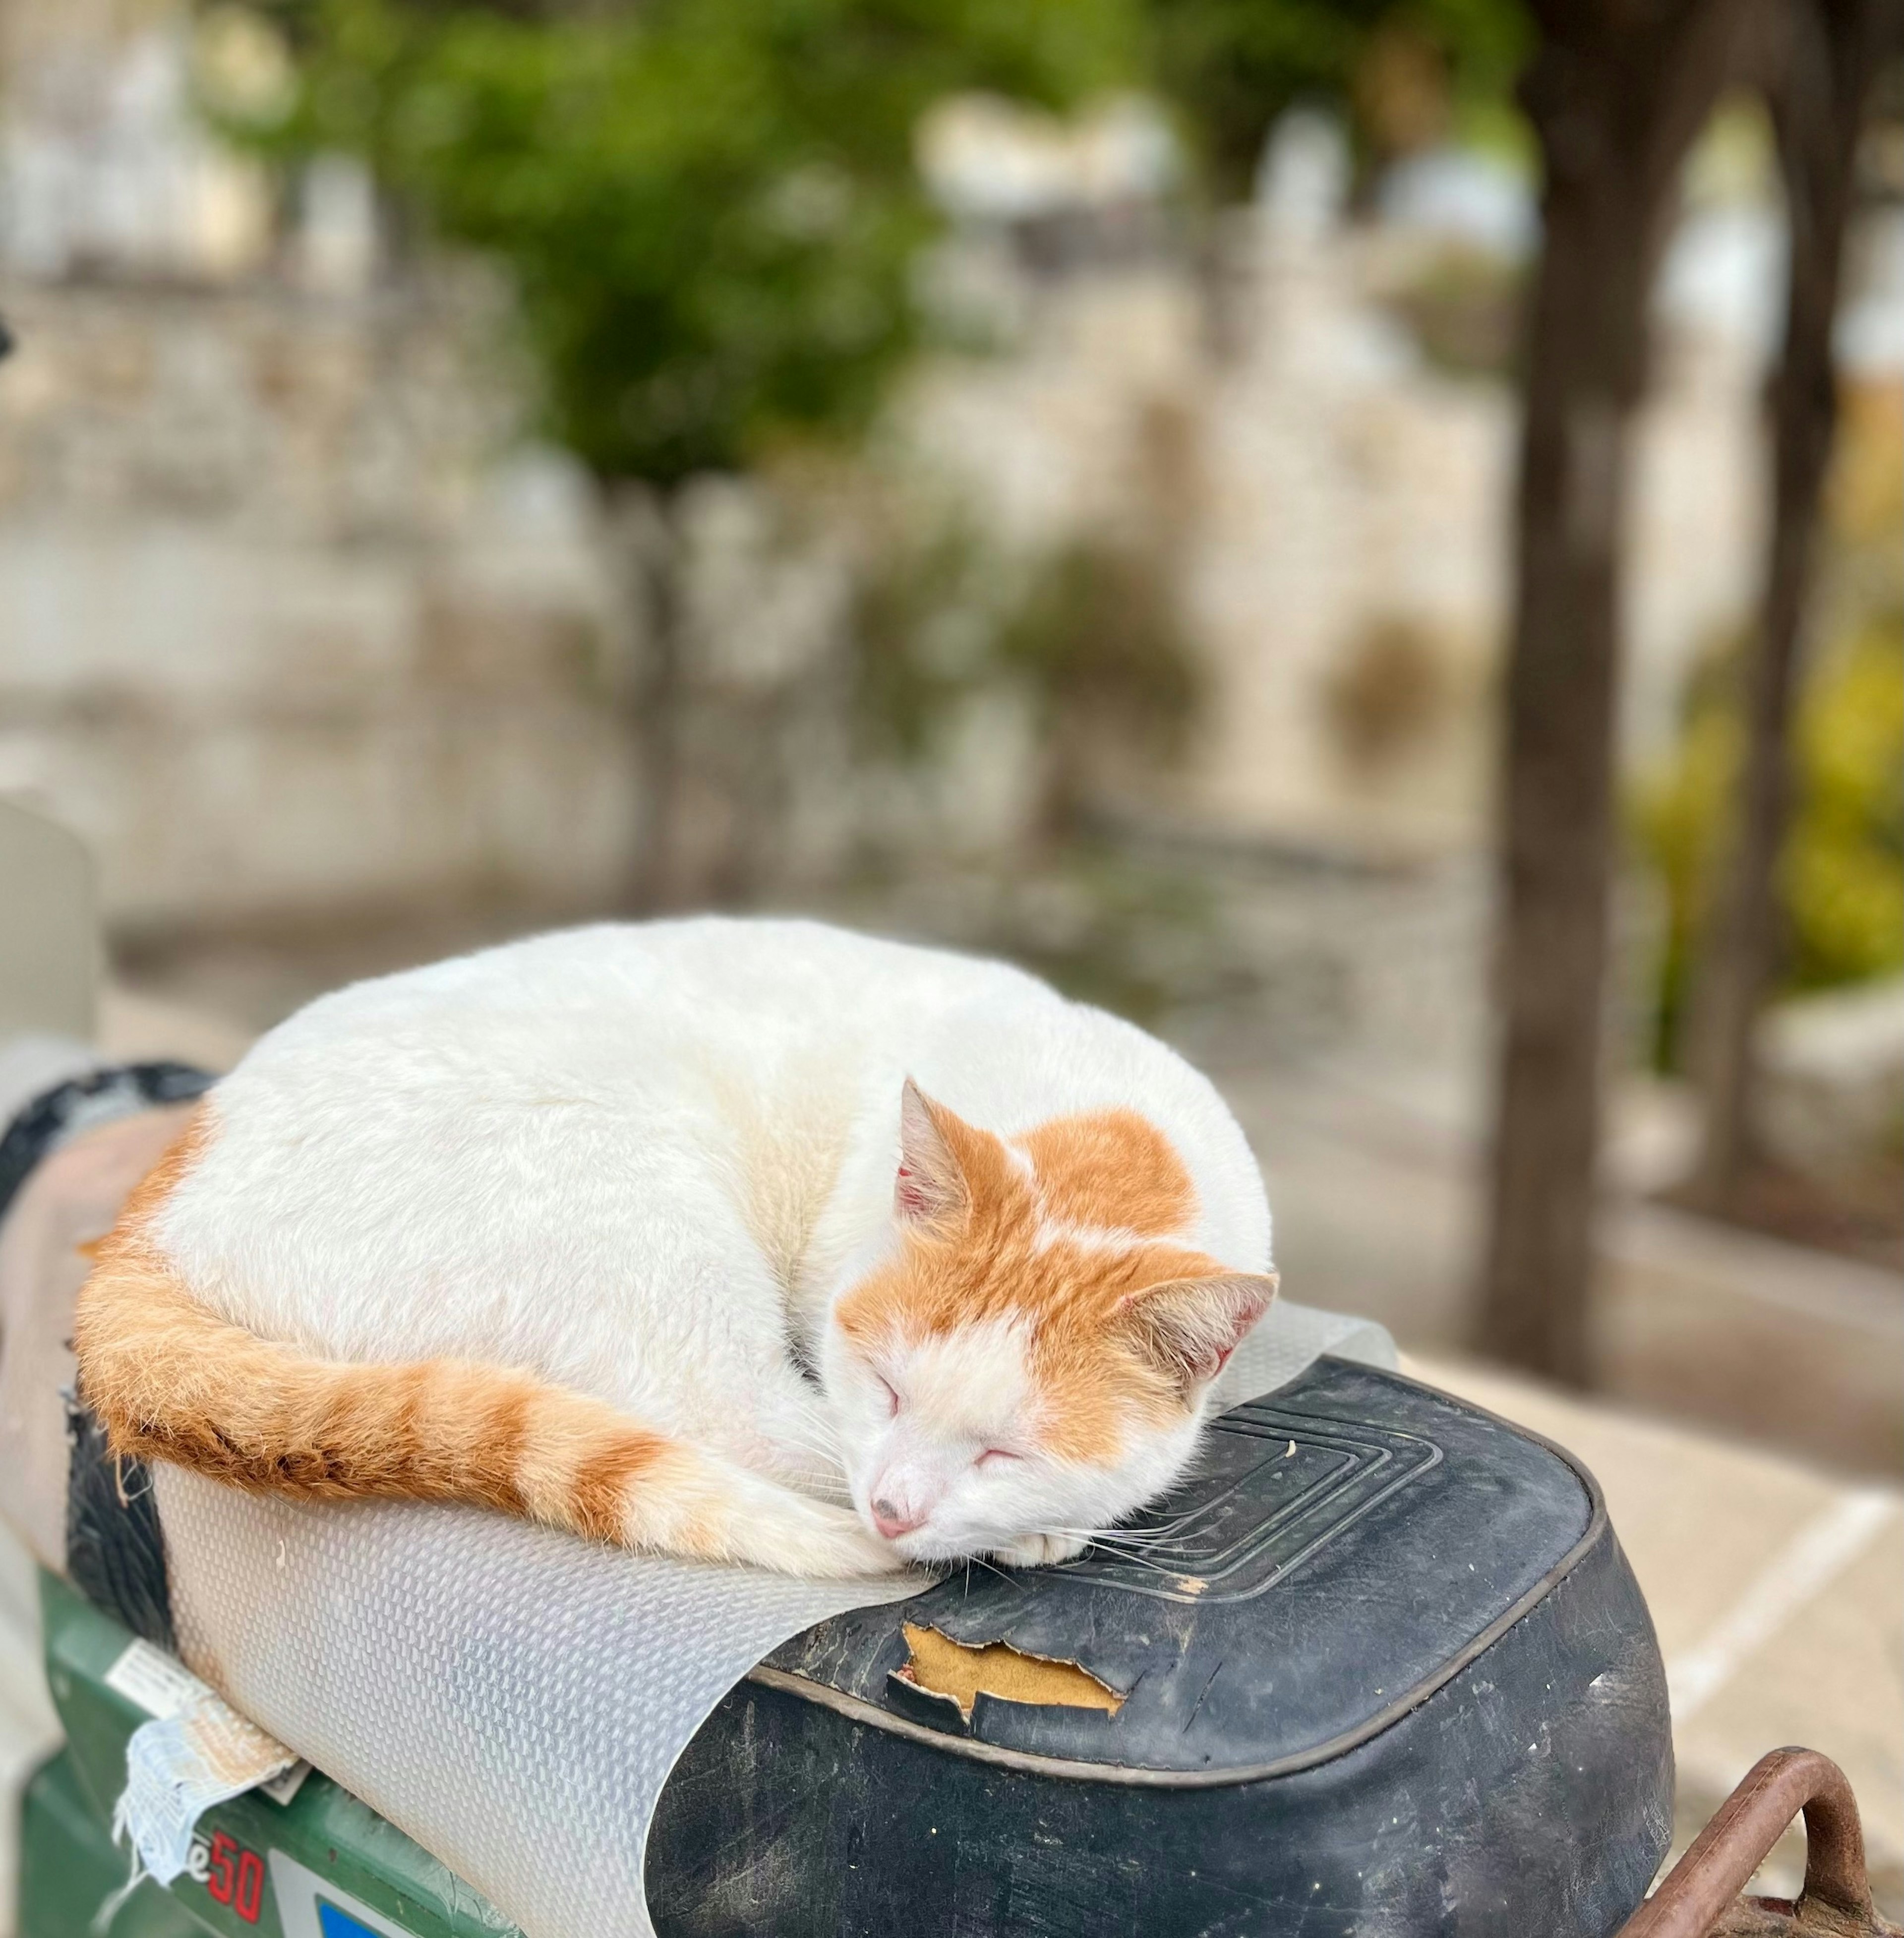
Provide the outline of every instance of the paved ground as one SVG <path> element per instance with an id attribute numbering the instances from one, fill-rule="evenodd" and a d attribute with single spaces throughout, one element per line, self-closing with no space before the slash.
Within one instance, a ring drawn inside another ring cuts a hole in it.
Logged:
<path id="1" fill-rule="evenodd" d="M 1893 1916 L 1904 1915 L 1904 1490 L 1844 1478 L 1629 1411 L 1556 1393 L 1471 1362 L 1411 1356 L 1407 1368 L 1562 1443 L 1583 1460 L 1603 1486 L 1613 1523 L 1648 1601 L 1666 1660 L 1673 1708 L 1682 1845 L 1765 1750 L 1795 1742 L 1825 1751 L 1848 1772 L 1863 1808 L 1875 1885 Z M 1793 1835 L 1778 1854 L 1776 1891 L 1796 1892 L 1802 1842 Z"/>
<path id="2" fill-rule="evenodd" d="M 1831 1467 L 1884 1479 L 1904 1477 L 1904 1283 L 1894 1272 L 1698 1218 L 1650 1199 L 1641 1189 L 1672 1173 L 1684 1127 L 1641 1089 L 1620 1098 L 1608 1162 L 1611 1188 L 1599 1224 L 1595 1346 L 1598 1390 L 1611 1398 L 1772 1446 Z M 1284 1290 L 1306 1303 L 1377 1317 L 1408 1347 L 1446 1353 L 1466 1339 L 1483 1217 L 1480 1099 L 1444 1080 L 1409 1082 L 1393 1071 L 1235 1068 L 1213 1071 L 1250 1136 L 1269 1180 Z"/>

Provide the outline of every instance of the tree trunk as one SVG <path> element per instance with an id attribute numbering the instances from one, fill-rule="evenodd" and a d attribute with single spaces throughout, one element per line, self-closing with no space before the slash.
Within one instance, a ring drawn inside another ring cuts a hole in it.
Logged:
<path id="1" fill-rule="evenodd" d="M 1682 156 L 1732 68 L 1748 0 L 1655 0 L 1652 6 L 1548 0 L 1535 8 L 1541 40 L 1522 92 L 1543 150 L 1544 241 L 1527 323 L 1525 406 L 1517 511 L 1517 600 L 1506 696 L 1502 925 L 1497 967 L 1504 1014 L 1489 1235 L 1479 1343 L 1487 1353 L 1565 1381 L 1585 1381 L 1605 964 L 1609 927 L 1623 488 L 1628 423 L 1645 381 L 1647 296 Z"/>
<path id="2" fill-rule="evenodd" d="M 644 485 L 624 482 L 610 490 L 608 521 L 617 583 L 631 636 L 639 642 L 640 660 L 630 694 L 640 810 L 627 901 L 637 915 L 664 913 L 678 904 L 681 752 L 682 548 L 671 503 L 664 495 Z"/>
<path id="3" fill-rule="evenodd" d="M 630 694 L 633 749 L 638 767 L 636 847 L 625 901 L 633 913 L 650 916 L 752 907 L 798 862 L 796 786 L 799 761 L 815 743 L 829 745 L 825 730 L 843 711 L 837 660 L 758 666 L 711 651 L 695 594 L 706 594 L 705 555 L 697 563 L 692 515 L 683 494 L 631 483 L 618 486 L 609 498 L 612 548 L 630 632 L 640 647 Z M 738 569 L 761 574 L 761 558 L 747 556 Z M 759 597 L 773 596 L 763 578 L 751 589 Z"/>
<path id="4" fill-rule="evenodd" d="M 1856 154 L 1866 102 L 1886 48 L 1896 46 L 1904 10 L 1893 0 L 1791 0 L 1767 92 L 1778 135 L 1791 243 L 1785 338 L 1780 364 L 1769 390 L 1774 444 L 1772 535 L 1760 618 L 1745 684 L 1748 737 L 1732 843 L 1696 1016 L 1693 1066 L 1705 1096 L 1706 1134 L 1692 1195 L 1715 1213 L 1733 1207 L 1756 1155 L 1752 1132 L 1754 1025 L 1775 973 L 1778 947 L 1773 882 L 1787 816 L 1790 724 L 1823 488 L 1838 415 L 1832 347 L 1845 234 L 1855 193 Z"/>

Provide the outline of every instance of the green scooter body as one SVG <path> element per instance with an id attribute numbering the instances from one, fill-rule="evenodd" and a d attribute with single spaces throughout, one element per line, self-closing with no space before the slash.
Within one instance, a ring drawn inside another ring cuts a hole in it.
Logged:
<path id="1" fill-rule="evenodd" d="M 190 1870 L 165 1888 L 147 1879 L 125 1899 L 102 1934 L 94 1924 L 103 1904 L 126 1884 L 130 1858 L 111 1836 L 114 1806 L 124 1785 L 126 1742 L 147 1714 L 106 1680 L 135 1637 L 51 1575 L 41 1575 L 47 1682 L 65 1731 L 66 1746 L 37 1773 L 25 1792 L 18 1926 L 20 1938 L 496 1938 L 515 1930 L 486 1901 L 394 1827 L 323 1776 L 313 1772 L 287 1805 L 254 1791 L 211 1809 L 199 1822 Z"/>

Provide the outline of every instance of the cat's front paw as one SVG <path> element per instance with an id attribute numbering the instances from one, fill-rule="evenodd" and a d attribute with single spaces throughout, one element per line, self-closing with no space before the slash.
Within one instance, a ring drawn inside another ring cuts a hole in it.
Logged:
<path id="1" fill-rule="evenodd" d="M 707 1516 L 697 1531 L 701 1545 L 690 1547 L 677 1539 L 664 1545 L 664 1551 L 697 1553 L 709 1558 L 739 1562 L 793 1575 L 836 1578 L 867 1576 L 900 1572 L 908 1566 L 904 1558 L 867 1527 L 852 1508 L 815 1499 L 749 1470 L 724 1466 L 718 1471 L 722 1498 L 718 1517 Z"/>
<path id="2" fill-rule="evenodd" d="M 910 1565 L 890 1544 L 868 1531 L 852 1511 L 820 1504 L 806 1504 L 812 1508 L 775 1544 L 770 1565 L 796 1574 L 854 1578 L 900 1572 Z"/>
<path id="3" fill-rule="evenodd" d="M 995 1558 L 1010 1566 L 1024 1567 L 1049 1565 L 1069 1560 L 1082 1552 L 1089 1544 L 1087 1538 L 1034 1533 L 995 1550 Z"/>

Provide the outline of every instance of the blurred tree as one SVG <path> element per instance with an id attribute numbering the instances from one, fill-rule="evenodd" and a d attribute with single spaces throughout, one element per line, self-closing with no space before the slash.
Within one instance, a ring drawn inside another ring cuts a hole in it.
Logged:
<path id="1" fill-rule="evenodd" d="M 1516 594 L 1506 694 L 1502 929 L 1497 967 L 1504 1025 L 1480 1342 L 1496 1356 L 1575 1384 L 1588 1375 L 1587 1317 L 1612 852 L 1614 726 L 1620 594 L 1619 548 L 1627 426 L 1645 381 L 1648 296 L 1684 152 L 1745 53 L 1758 11 L 1751 0 L 1530 0 L 1539 41 L 1520 90 L 1542 154 L 1544 242 L 1526 322 L 1525 396 L 1517 511 Z"/>
<path id="2" fill-rule="evenodd" d="M 1247 196 L 1270 127 L 1298 101 L 1335 107 L 1377 159 L 1431 143 L 1444 134 L 1452 102 L 1505 100 L 1529 42 L 1528 16 L 1520 0 L 1147 0 L 1155 80 L 1177 105 L 1212 191 L 1222 200 Z"/>
<path id="3" fill-rule="evenodd" d="M 489 5 L 443 0 L 252 0 L 284 33 L 295 53 L 296 89 L 285 108 L 236 132 L 287 158 L 339 148 L 366 156 L 395 202 L 427 233 L 484 251 L 513 275 L 524 334 L 539 369 L 547 430 L 586 463 L 619 512 L 633 596 L 646 607 L 649 670 L 641 702 L 650 819 L 642 900 L 676 900 L 692 886 L 673 879 L 673 700 L 679 676 L 678 555 L 670 493 L 694 472 L 739 467 L 782 441 L 848 435 L 867 421 L 919 334 L 910 278 L 934 219 L 913 164 L 913 132 L 923 109 L 951 91 L 982 87 L 1055 105 L 1122 80 L 1134 70 L 1135 33 L 1124 0 L 649 0 L 639 5 L 526 0 Z"/>
<path id="4" fill-rule="evenodd" d="M 1774 446 L 1772 534 L 1766 582 L 1746 683 L 1748 737 L 1736 819 L 1715 937 L 1702 980 L 1695 1070 L 1704 1093 L 1705 1132 L 1693 1195 L 1706 1209 L 1732 1210 L 1753 1161 L 1754 1028 L 1777 971 L 1773 876 L 1788 816 L 1790 729 L 1805 603 L 1812 573 L 1820 497 L 1837 427 L 1837 387 L 1833 360 L 1833 330 L 1866 109 L 1881 65 L 1904 47 L 1904 0 L 1787 0 L 1763 77 L 1776 132 L 1791 240 L 1784 339 L 1770 394 Z"/>

